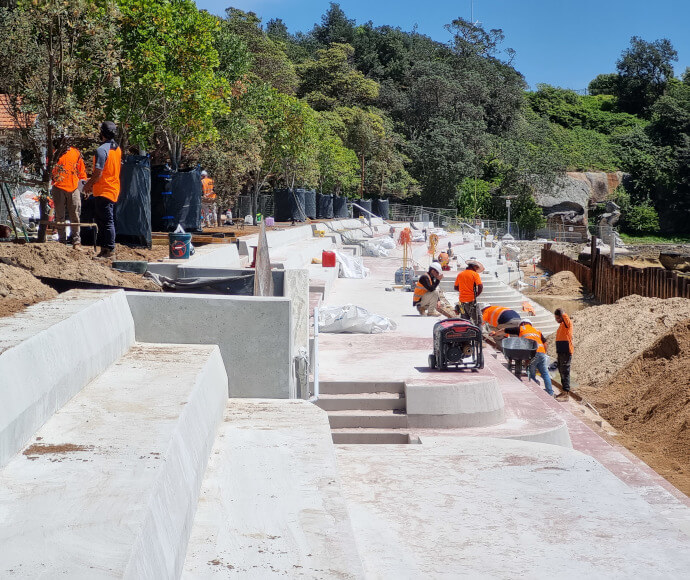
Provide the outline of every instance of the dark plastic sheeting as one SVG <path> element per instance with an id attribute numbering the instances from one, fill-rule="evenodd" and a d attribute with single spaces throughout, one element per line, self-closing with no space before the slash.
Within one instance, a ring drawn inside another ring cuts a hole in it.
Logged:
<path id="1" fill-rule="evenodd" d="M 295 190 L 284 189 L 280 190 L 274 190 L 274 214 L 275 221 L 283 222 L 295 220 L 301 222 L 306 220 L 304 208 L 305 208 L 305 189 L 293 189 Z"/>
<path id="2" fill-rule="evenodd" d="M 139 156 L 131 155 L 126 157 L 122 165 L 120 178 L 121 182 L 121 193 L 115 206 L 116 242 L 130 245 L 151 247 L 151 206 L 150 202 L 151 176 L 150 162 L 147 156 Z"/>
<path id="3" fill-rule="evenodd" d="M 335 196 L 333 198 L 333 210 L 334 218 L 338 218 L 340 219 L 349 217 L 349 214 L 347 206 L 347 198 L 343 197 Z"/>
<path id="4" fill-rule="evenodd" d="M 334 199 L 332 195 L 327 195 L 317 194 L 317 218 L 322 219 L 332 219 L 334 216 L 333 199 Z"/>
<path id="5" fill-rule="evenodd" d="M 389 200 L 379 199 L 374 199 L 372 206 L 373 207 L 372 212 L 376 215 L 384 219 L 384 220 L 388 220 L 390 211 L 389 206 Z"/>
<path id="6" fill-rule="evenodd" d="M 365 209 L 371 212 L 372 210 L 372 200 L 360 199 L 353 202 Z M 357 206 L 353 206 L 353 214 L 354 218 L 358 218 L 361 216 L 368 218 L 370 215 L 365 212 L 361 211 Z"/>
<path id="7" fill-rule="evenodd" d="M 316 192 L 312 190 L 306 190 L 304 193 L 304 197 L 305 201 L 304 205 L 304 209 L 307 217 L 311 219 L 316 219 L 317 213 Z"/>
<path id="8" fill-rule="evenodd" d="M 201 209 L 201 198 L 202 192 L 200 171 L 196 169 L 186 172 L 174 172 L 166 166 L 153 166 L 151 170 L 151 215 L 152 227 L 154 231 L 174 231 L 179 223 L 188 232 L 200 231 Z"/>

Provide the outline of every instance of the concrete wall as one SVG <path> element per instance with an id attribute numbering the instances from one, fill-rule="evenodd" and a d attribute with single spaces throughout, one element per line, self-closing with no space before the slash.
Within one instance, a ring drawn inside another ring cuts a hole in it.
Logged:
<path id="1" fill-rule="evenodd" d="M 228 377 L 228 392 L 230 397 L 289 398 L 291 389 L 294 393 L 292 319 L 290 299 L 279 297 L 216 296 L 188 294 L 160 294 L 126 293 L 134 321 L 137 341 L 146 342 L 184 344 L 217 344 L 220 348 Z"/>
<path id="2" fill-rule="evenodd" d="M 19 451 L 40 426 L 88 383 L 126 353 L 134 342 L 134 325 L 124 291 L 75 291 L 66 292 L 59 298 L 36 305 L 17 315 L 0 321 L 0 430 L 0 467 Z"/>

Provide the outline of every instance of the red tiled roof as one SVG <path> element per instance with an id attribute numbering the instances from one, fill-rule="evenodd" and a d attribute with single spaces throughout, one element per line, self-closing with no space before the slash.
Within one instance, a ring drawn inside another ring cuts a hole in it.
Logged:
<path id="1" fill-rule="evenodd" d="M 30 127 L 35 121 L 37 115 L 20 113 L 18 121 L 12 114 L 12 105 L 9 95 L 5 94 L 0 94 L 0 131 L 5 130 L 13 130 Z"/>

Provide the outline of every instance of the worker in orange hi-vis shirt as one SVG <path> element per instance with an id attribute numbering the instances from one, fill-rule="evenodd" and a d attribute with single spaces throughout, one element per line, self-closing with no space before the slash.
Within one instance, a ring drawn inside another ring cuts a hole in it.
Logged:
<path id="1" fill-rule="evenodd" d="M 95 220 L 98 226 L 98 243 L 102 250 L 97 257 L 110 258 L 114 257 L 116 235 L 114 220 L 114 207 L 118 200 L 120 192 L 121 150 L 115 140 L 118 131 L 114 122 L 106 121 L 101 124 L 100 135 L 101 144 L 95 154 L 92 177 L 84 186 L 84 191 L 87 195 L 92 192 L 95 199 Z"/>
<path id="2" fill-rule="evenodd" d="M 65 221 L 66 209 L 71 224 L 79 223 L 81 211 L 81 193 L 79 189 L 79 183 L 87 180 L 85 165 L 81 153 L 75 148 L 68 145 L 65 138 L 55 141 L 55 156 L 57 160 L 52 170 L 52 186 L 51 193 L 54 204 L 56 222 L 64 224 L 57 226 L 60 243 L 67 243 Z M 75 249 L 81 247 L 80 226 L 70 225 L 72 245 Z"/>
<path id="3" fill-rule="evenodd" d="M 208 176 L 208 172 L 204 170 L 201 172 L 202 194 L 202 220 L 204 224 L 209 227 L 213 227 L 217 225 L 217 206 L 215 201 L 216 197 L 214 189 L 214 181 Z"/>
<path id="4" fill-rule="evenodd" d="M 467 260 L 467 265 L 466 269 L 460 272 L 456 278 L 454 289 L 459 292 L 459 298 L 455 310 L 463 318 L 470 321 L 478 327 L 482 325 L 481 313 L 477 312 L 476 299 L 483 290 L 483 285 L 479 273 L 484 270 L 483 265 L 477 261 L 473 260 Z"/>

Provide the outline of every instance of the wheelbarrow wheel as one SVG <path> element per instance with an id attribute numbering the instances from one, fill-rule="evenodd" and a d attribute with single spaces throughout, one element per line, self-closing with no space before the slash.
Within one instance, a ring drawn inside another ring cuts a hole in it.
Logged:
<path id="1" fill-rule="evenodd" d="M 523 362 L 520 360 L 515 360 L 515 368 L 514 373 L 517 378 L 521 380 L 522 380 L 522 368 Z"/>

